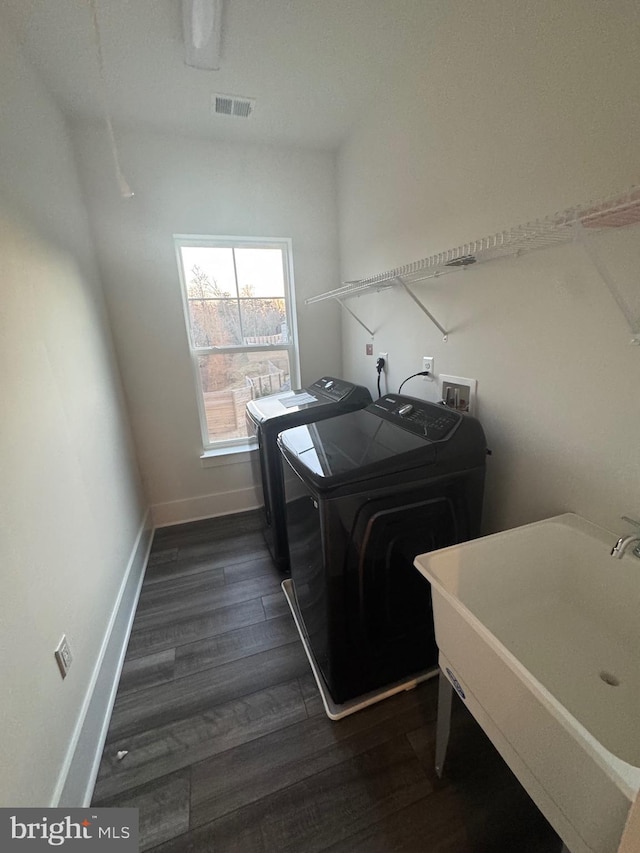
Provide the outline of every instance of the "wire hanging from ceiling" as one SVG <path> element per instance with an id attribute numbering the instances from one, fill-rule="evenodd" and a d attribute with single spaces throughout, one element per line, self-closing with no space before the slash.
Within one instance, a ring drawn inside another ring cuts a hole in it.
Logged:
<path id="1" fill-rule="evenodd" d="M 98 13 L 96 0 L 88 0 L 92 11 L 93 31 L 100 84 L 100 93 L 104 119 L 106 124 L 110 147 L 114 163 L 116 178 L 121 198 L 133 198 L 134 193 L 123 174 L 120 164 L 119 154 L 108 103 L 107 88 Z"/>

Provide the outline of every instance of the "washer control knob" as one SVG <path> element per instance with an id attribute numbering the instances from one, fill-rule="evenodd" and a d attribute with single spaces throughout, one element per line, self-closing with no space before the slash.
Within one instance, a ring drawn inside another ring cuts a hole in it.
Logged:
<path id="1" fill-rule="evenodd" d="M 397 413 L 401 416 L 404 416 L 410 414 L 413 410 L 413 405 L 409 404 L 404 404 L 406 405 L 401 406 Z"/>

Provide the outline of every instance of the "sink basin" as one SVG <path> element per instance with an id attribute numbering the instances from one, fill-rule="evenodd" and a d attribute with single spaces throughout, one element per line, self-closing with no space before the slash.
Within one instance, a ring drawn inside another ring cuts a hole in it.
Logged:
<path id="1" fill-rule="evenodd" d="M 630 553 L 615 561 L 609 554 L 617 536 L 574 514 L 566 514 L 416 557 L 415 565 L 431 584 L 436 637 L 442 669 L 510 767 L 572 852 L 614 853 L 618 849 L 629 812 L 640 788 L 640 561 Z"/>

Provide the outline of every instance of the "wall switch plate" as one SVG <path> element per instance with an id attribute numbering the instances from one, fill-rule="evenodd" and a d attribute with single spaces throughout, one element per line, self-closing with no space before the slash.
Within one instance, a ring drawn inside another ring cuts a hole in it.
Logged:
<path id="1" fill-rule="evenodd" d="M 62 678 L 65 678 L 69 670 L 73 660 L 66 635 L 63 635 L 54 653 Z"/>
<path id="2" fill-rule="evenodd" d="M 442 401 L 449 407 L 461 412 L 465 412 L 470 414 L 474 414 L 476 405 L 476 398 L 477 380 L 473 379 L 455 376 L 440 375 L 439 379 L 440 383 L 440 393 Z"/>
<path id="3" fill-rule="evenodd" d="M 434 377 L 434 357 L 424 356 L 422 370 L 425 371 L 429 371 L 430 376 L 424 377 L 425 381 L 433 381 Z"/>
<path id="4" fill-rule="evenodd" d="M 367 345 L 366 343 L 366 355 L 368 356 L 372 356 L 373 354 L 373 344 L 368 343 Z"/>

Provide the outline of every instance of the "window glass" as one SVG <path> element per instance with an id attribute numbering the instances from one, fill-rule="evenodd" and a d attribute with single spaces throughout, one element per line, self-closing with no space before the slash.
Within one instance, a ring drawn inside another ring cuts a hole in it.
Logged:
<path id="1" fill-rule="evenodd" d="M 195 279 L 193 286 L 197 290 L 204 285 L 213 288 L 222 295 L 237 297 L 237 288 L 234 268 L 233 249 L 229 248 L 202 246 L 181 246 L 181 252 L 183 265 L 187 279 L 187 288 L 190 296 L 191 288 L 189 279 Z"/>
<path id="2" fill-rule="evenodd" d="M 290 376 L 289 355 L 286 349 L 267 353 L 247 352 L 198 356 L 198 369 L 203 398 L 207 432 L 210 442 L 247 438 L 245 410 L 247 401 L 290 388 Z"/>
<path id="3" fill-rule="evenodd" d="M 285 297 L 285 288 L 283 270 L 283 259 L 281 250 L 271 249 L 240 248 L 235 250 L 235 256 L 240 297 Z"/>
<path id="4" fill-rule="evenodd" d="M 237 443 L 247 439 L 245 408 L 247 400 L 292 388 L 292 371 L 297 365 L 294 321 L 291 316 L 292 294 L 288 271 L 291 266 L 289 241 L 270 241 L 176 238 L 185 305 L 185 314 L 200 399 L 200 417 L 205 448 Z"/>

